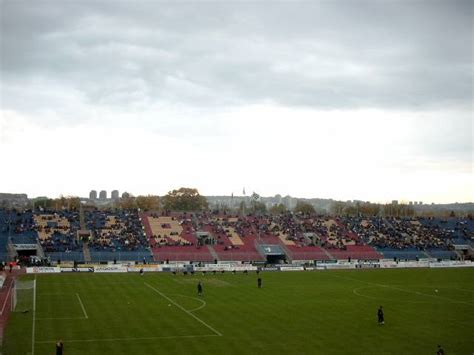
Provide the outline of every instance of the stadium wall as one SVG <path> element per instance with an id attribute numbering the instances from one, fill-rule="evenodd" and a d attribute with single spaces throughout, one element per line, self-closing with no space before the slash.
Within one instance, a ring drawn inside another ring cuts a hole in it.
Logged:
<path id="1" fill-rule="evenodd" d="M 110 273 L 140 272 L 138 271 L 150 272 L 190 271 L 199 272 L 230 272 L 255 271 L 259 270 L 270 271 L 299 271 L 322 270 L 347 269 L 365 269 L 380 268 L 384 269 L 393 268 L 447 268 L 474 267 L 474 263 L 470 261 L 422 261 L 395 262 L 391 261 L 367 262 L 340 262 L 334 263 L 318 264 L 314 267 L 307 267 L 300 265 L 285 265 L 261 268 L 248 264 L 209 264 L 201 266 L 181 264 L 167 264 L 163 265 L 159 264 L 135 265 L 120 264 L 108 265 L 89 265 L 86 267 L 27 267 L 26 272 L 31 274 L 38 273 L 84 272 Z"/>

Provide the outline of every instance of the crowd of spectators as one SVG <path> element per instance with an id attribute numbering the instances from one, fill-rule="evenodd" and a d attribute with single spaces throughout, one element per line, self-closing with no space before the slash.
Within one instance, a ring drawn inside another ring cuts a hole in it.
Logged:
<path id="1" fill-rule="evenodd" d="M 368 245 L 381 249 L 388 248 L 398 250 L 429 250 L 433 249 L 452 250 L 454 243 L 472 243 L 474 239 L 474 222 L 454 218 L 447 220 L 423 218 L 361 217 L 335 217 L 301 214 L 287 212 L 275 215 L 268 214 L 222 215 L 206 212 L 198 214 L 186 213 L 165 213 L 183 228 L 180 236 L 167 222 L 161 225 L 162 234 L 152 236 L 155 247 L 168 246 L 192 246 L 199 247 L 207 243 L 221 246 L 223 250 L 239 249 L 241 246 L 232 239 L 237 236 L 245 243 L 245 238 L 252 237 L 264 243 L 268 240 L 273 243 L 275 237 L 288 241 L 297 246 L 306 247 L 316 246 L 331 249 L 345 250 L 348 245 Z M 30 211 L 20 212 L 0 209 L 0 233 L 12 237 L 19 235 L 31 235 L 40 236 L 39 240 L 45 252 L 64 252 L 80 250 L 84 244 L 77 234 L 81 230 L 79 211 L 43 211 L 34 213 Z M 149 248 L 150 242 L 145 233 L 143 224 L 137 212 L 125 211 L 108 211 L 94 210 L 84 212 L 85 230 L 89 231 L 87 240 L 92 251 L 143 251 Z M 164 214 L 153 213 L 148 216 L 157 218 Z M 197 237 L 197 231 L 205 232 L 203 236 Z"/>
<path id="2" fill-rule="evenodd" d="M 88 241 L 89 248 L 94 251 L 107 251 L 111 252 L 120 251 L 145 251 L 149 246 L 143 227 L 139 217 L 138 212 L 122 211 L 104 211 L 96 210 L 85 213 L 85 219 L 87 227 L 91 232 Z"/>
<path id="3" fill-rule="evenodd" d="M 77 232 L 79 228 L 79 216 L 77 211 L 42 211 L 44 212 L 35 214 L 34 219 L 35 223 L 34 227 L 36 231 L 40 236 L 39 240 L 45 252 L 66 252 L 66 253 L 82 249 L 82 244 L 77 239 Z"/>

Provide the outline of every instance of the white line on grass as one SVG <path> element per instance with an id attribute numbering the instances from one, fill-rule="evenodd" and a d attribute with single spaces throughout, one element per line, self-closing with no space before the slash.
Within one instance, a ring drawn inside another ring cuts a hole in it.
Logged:
<path id="1" fill-rule="evenodd" d="M 85 317 L 42 317 L 40 318 L 36 318 L 36 321 L 43 320 L 75 320 L 88 319 Z"/>
<path id="2" fill-rule="evenodd" d="M 3 313 L 5 309 L 5 307 L 8 301 L 9 297 L 10 294 L 14 284 L 14 282 L 13 280 L 10 284 L 5 300 L 1 311 L 0 310 L 0 315 L 3 315 Z"/>
<path id="3" fill-rule="evenodd" d="M 35 275 L 34 281 L 33 296 L 33 313 L 32 332 L 32 349 L 31 354 L 34 355 L 35 347 L 35 327 L 36 309 L 36 273 Z"/>
<path id="4" fill-rule="evenodd" d="M 213 331 L 216 335 L 221 336 L 223 335 L 211 326 L 205 322 L 189 311 L 184 308 L 180 305 L 167 296 L 157 289 L 149 284 L 145 282 L 144 284 L 148 287 L 156 292 L 164 298 L 166 299 L 187 314 L 192 317 L 205 326 L 209 329 Z"/>
<path id="5" fill-rule="evenodd" d="M 462 291 L 471 292 L 469 293 L 474 293 L 474 290 L 470 290 L 462 288 L 452 288 L 454 289 Z"/>
<path id="6" fill-rule="evenodd" d="M 188 311 L 190 312 L 194 312 L 203 308 L 207 305 L 205 301 L 201 299 L 195 297 L 183 295 L 181 294 L 174 294 L 174 295 L 182 297 L 184 297 L 198 301 L 201 303 L 201 306 L 197 307 L 193 309 L 189 309 Z"/>
<path id="7" fill-rule="evenodd" d="M 433 295 L 405 289 L 393 286 L 375 283 L 357 279 L 354 278 L 331 274 L 327 273 L 329 275 L 349 280 L 356 281 L 384 288 L 387 288 L 414 294 L 433 298 L 438 299 L 444 299 L 449 301 L 453 303 L 460 303 L 465 304 L 470 306 L 474 306 L 474 304 L 469 302 L 459 301 L 455 300 L 442 296 L 437 295 Z"/>
<path id="8" fill-rule="evenodd" d="M 38 292 L 37 297 L 56 296 L 67 296 L 71 294 L 69 293 L 70 294 L 67 293 L 39 293 Z"/>
<path id="9" fill-rule="evenodd" d="M 88 319 L 88 316 L 86 312 L 85 308 L 81 299 L 78 293 L 76 293 L 76 295 L 78 299 L 81 306 L 83 312 L 86 319 Z"/>
<path id="10" fill-rule="evenodd" d="M 202 335 L 192 335 L 170 336 L 144 337 L 132 338 L 111 338 L 93 339 L 89 339 L 63 340 L 68 343 L 79 342 L 100 342 L 123 341 L 130 341 L 145 340 L 166 339 L 189 338 L 213 337 L 220 336 L 216 334 L 207 334 Z M 42 344 L 56 343 L 56 340 L 47 340 L 43 341 L 38 341 L 35 343 Z"/>
<path id="11" fill-rule="evenodd" d="M 360 287 L 354 288 L 352 292 L 356 295 L 362 297 L 375 300 L 384 300 L 389 301 L 406 303 L 419 304 L 436 304 L 435 302 L 425 301 L 420 301 L 400 300 L 392 299 L 381 297 L 374 297 L 366 295 L 359 293 L 360 290 L 365 289 L 372 287 L 379 287 L 377 286 L 364 286 Z"/>

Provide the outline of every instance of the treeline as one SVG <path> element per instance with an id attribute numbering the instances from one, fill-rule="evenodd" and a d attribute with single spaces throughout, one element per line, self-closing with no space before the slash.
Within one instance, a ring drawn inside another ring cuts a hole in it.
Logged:
<path id="1" fill-rule="evenodd" d="M 315 207 L 305 200 L 298 200 L 295 207 L 290 211 L 284 204 L 274 205 L 268 208 L 266 204 L 257 199 L 250 198 L 246 201 L 240 201 L 239 205 L 233 208 L 227 205 L 209 206 L 206 197 L 202 196 L 196 188 L 181 188 L 170 191 L 163 197 L 152 195 L 130 196 L 113 201 L 97 208 L 134 210 L 138 209 L 146 211 L 204 211 L 246 214 L 250 213 L 263 214 L 267 213 L 278 214 L 289 212 L 307 214 L 330 215 L 334 216 L 367 217 L 379 216 L 392 217 L 413 217 L 417 216 L 446 218 L 451 217 L 466 217 L 472 219 L 473 211 L 462 212 L 423 206 L 421 209 L 408 204 L 380 204 L 365 202 L 349 202 L 335 201 L 328 210 Z M 72 196 L 61 196 L 55 199 L 39 198 L 32 200 L 32 204 L 35 209 L 78 210 L 81 204 L 80 198 Z M 87 202 L 83 203 L 86 207 L 97 207 Z"/>
<path id="2" fill-rule="evenodd" d="M 448 209 L 430 208 L 430 206 L 426 206 L 421 209 L 415 209 L 414 205 L 404 204 L 380 204 L 364 202 L 358 203 L 337 201 L 333 202 L 329 210 L 320 208 L 316 208 L 311 204 L 303 200 L 299 200 L 291 211 L 283 204 L 274 205 L 267 209 L 264 203 L 257 201 L 252 201 L 245 203 L 241 201 L 236 211 L 233 211 L 226 206 L 214 206 L 213 210 L 243 213 L 264 213 L 279 214 L 287 212 L 299 213 L 309 215 L 315 214 L 320 215 L 358 217 L 372 217 L 376 216 L 393 217 L 436 217 L 440 218 L 461 217 L 472 219 L 474 214 L 472 210 L 462 213 Z"/>

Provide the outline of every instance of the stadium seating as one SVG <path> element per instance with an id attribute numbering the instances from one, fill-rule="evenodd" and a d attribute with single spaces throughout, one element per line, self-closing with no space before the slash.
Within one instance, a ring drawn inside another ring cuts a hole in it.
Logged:
<path id="1" fill-rule="evenodd" d="M 372 260 L 381 258 L 414 260 L 418 258 L 431 258 L 448 259 L 457 258 L 458 254 L 454 251 L 456 245 L 474 245 L 474 221 L 455 218 L 445 219 L 435 218 L 333 217 L 287 213 L 276 215 L 251 215 L 242 216 L 205 213 L 142 213 L 118 210 L 91 210 L 85 212 L 82 228 L 78 212 L 68 211 L 17 212 L 0 208 L 0 260 L 7 258 L 7 243 L 35 243 L 39 241 L 46 255 L 53 260 L 84 260 L 86 254 L 91 261 L 199 261 L 262 261 L 266 258 L 259 245 L 275 245 L 284 251 L 288 260 L 304 260 L 357 259 Z"/>

